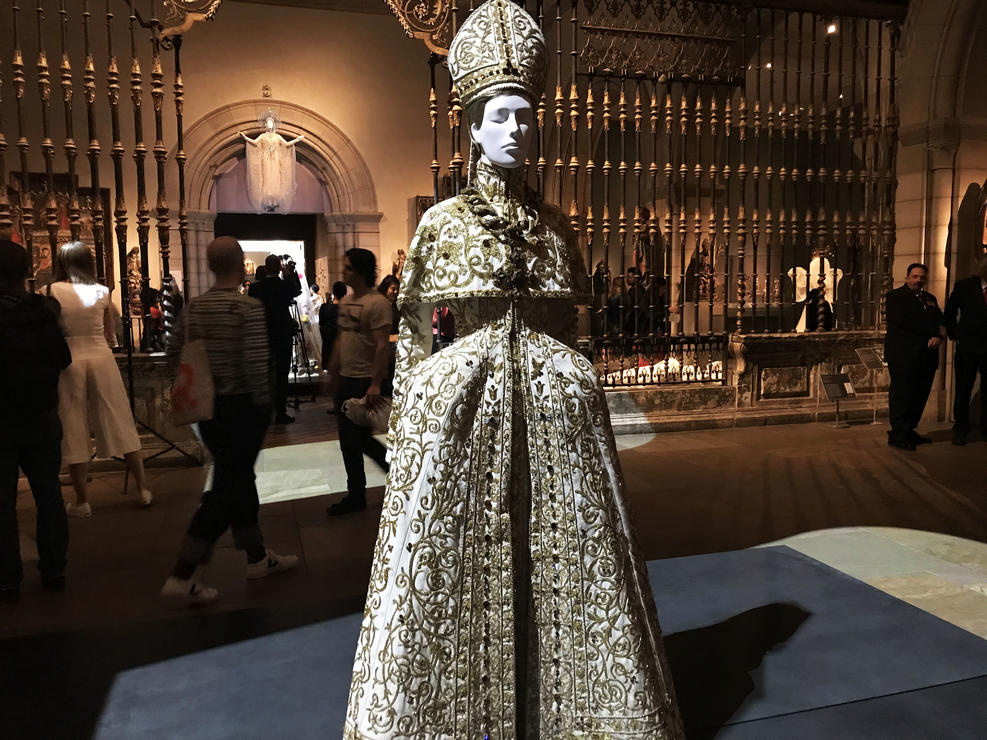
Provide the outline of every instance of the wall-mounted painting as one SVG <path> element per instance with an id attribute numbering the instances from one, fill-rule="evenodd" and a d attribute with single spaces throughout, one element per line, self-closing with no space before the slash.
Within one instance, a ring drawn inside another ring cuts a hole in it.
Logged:
<path id="1" fill-rule="evenodd" d="M 112 235 L 113 217 L 110 204 L 110 192 L 108 188 L 100 188 L 99 197 L 102 203 L 104 223 L 104 235 L 102 249 L 97 252 L 92 223 L 92 213 L 95 202 L 93 190 L 88 187 L 76 187 L 80 210 L 80 240 L 91 248 L 97 261 L 103 265 L 104 282 L 112 291 L 115 280 L 115 264 Z M 45 205 L 47 198 L 47 179 L 45 173 L 28 173 L 29 197 L 33 207 L 32 241 L 33 245 L 34 271 L 37 288 L 53 281 L 53 258 L 46 224 Z M 69 177 L 65 172 L 54 175 L 55 198 L 58 210 L 58 244 L 72 240 L 68 215 L 69 189 Z M 12 240 L 22 244 L 25 242 L 20 208 L 22 184 L 21 173 L 10 172 L 7 190 L 13 213 Z"/>

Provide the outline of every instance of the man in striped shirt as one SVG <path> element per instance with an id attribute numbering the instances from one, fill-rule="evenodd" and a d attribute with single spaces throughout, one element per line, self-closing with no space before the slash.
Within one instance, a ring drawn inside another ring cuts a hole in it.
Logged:
<path id="1" fill-rule="evenodd" d="M 172 574 L 162 588 L 162 594 L 192 604 L 208 604 L 218 598 L 218 590 L 199 583 L 193 575 L 197 567 L 209 560 L 215 541 L 231 527 L 235 546 L 247 554 L 247 578 L 258 578 L 292 568 L 299 562 L 297 556 L 277 554 L 265 547 L 258 521 L 259 502 L 253 469 L 271 416 L 271 382 L 266 318 L 263 305 L 256 299 L 239 294 L 238 288 L 244 278 L 243 251 L 233 237 L 218 237 L 207 247 L 207 261 L 216 278 L 213 286 L 206 293 L 191 300 L 168 347 L 168 356 L 176 362 L 184 341 L 203 340 L 215 389 L 214 418 L 200 423 L 200 434 L 214 461 L 213 484 L 204 494 L 188 529 Z"/>

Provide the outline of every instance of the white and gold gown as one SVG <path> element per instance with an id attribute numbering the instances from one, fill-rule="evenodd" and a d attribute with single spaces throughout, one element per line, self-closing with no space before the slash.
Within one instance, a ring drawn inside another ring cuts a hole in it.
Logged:
<path id="1" fill-rule="evenodd" d="M 575 350 L 575 303 L 586 298 L 587 282 L 574 238 L 560 211 L 526 196 L 517 172 L 479 165 L 475 190 L 439 203 L 424 215 L 405 264 L 395 399 L 391 428 L 393 452 L 369 589 L 353 672 L 345 731 L 346 739 L 383 738 L 678 738 L 682 733 L 651 591 L 631 525 L 604 394 L 593 366 Z M 432 356 L 431 312 L 436 304 L 448 305 L 455 315 L 459 340 Z"/>

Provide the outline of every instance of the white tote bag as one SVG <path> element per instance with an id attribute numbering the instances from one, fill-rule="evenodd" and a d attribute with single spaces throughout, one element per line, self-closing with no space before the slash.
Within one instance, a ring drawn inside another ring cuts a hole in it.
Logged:
<path id="1" fill-rule="evenodd" d="M 187 340 L 184 345 L 180 357 L 177 376 L 171 389 L 172 422 L 177 426 L 190 424 L 211 419 L 214 412 L 214 386 L 204 340 Z M 186 337 L 191 333 L 186 328 Z"/>

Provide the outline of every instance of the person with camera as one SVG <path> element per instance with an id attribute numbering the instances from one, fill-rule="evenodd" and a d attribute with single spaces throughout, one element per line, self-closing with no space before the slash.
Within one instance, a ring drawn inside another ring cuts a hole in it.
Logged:
<path id="1" fill-rule="evenodd" d="M 290 313 L 290 306 L 302 291 L 293 260 L 284 265 L 281 257 L 272 253 L 266 259 L 264 277 L 251 285 L 248 292 L 249 296 L 258 299 L 264 305 L 267 324 L 270 349 L 274 369 L 275 409 L 275 424 L 287 424 L 294 421 L 294 417 L 287 414 L 288 382 L 291 362 L 293 339 L 297 327 Z"/>

